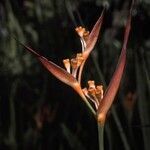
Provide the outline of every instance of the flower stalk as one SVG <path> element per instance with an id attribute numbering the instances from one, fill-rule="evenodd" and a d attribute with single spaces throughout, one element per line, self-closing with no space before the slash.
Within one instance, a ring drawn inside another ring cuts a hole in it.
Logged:
<path id="1" fill-rule="evenodd" d="M 98 130 L 98 138 L 99 146 L 99 150 L 104 150 L 104 125 L 102 125 L 98 123 L 97 122 Z"/>

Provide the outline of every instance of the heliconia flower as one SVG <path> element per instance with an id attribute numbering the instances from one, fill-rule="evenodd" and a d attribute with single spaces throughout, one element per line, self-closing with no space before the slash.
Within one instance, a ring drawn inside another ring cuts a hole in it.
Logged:
<path id="1" fill-rule="evenodd" d="M 93 80 L 89 80 L 88 83 L 88 89 L 86 88 L 82 89 L 84 94 L 85 94 L 86 97 L 94 103 L 96 110 L 98 110 L 99 105 L 103 97 L 103 87 L 104 86 L 100 85 L 95 86 L 95 82 Z"/>
<path id="2" fill-rule="evenodd" d="M 91 52 L 95 45 L 98 38 L 99 32 L 101 27 L 103 15 L 104 15 L 104 9 L 100 17 L 94 26 L 91 32 L 85 30 L 85 28 L 79 27 L 76 28 L 76 30 L 82 40 L 80 41 L 84 42 L 84 47 L 82 47 L 82 52 L 77 54 L 75 58 L 69 59 L 64 59 L 63 62 L 65 69 L 62 68 L 57 65 L 44 57 L 36 52 L 36 51 L 25 45 L 19 42 L 23 46 L 37 58 L 49 72 L 50 72 L 57 78 L 66 84 L 72 87 L 82 98 L 86 103 L 93 113 L 95 114 L 95 112 L 88 101 L 82 90 L 79 79 L 81 79 L 81 77 L 83 66 L 90 52 Z"/>
<path id="3" fill-rule="evenodd" d="M 64 69 L 60 67 L 51 61 L 42 56 L 29 47 L 21 43 L 19 43 L 23 46 L 30 52 L 35 55 L 37 59 L 41 62 L 46 69 L 50 72 L 58 79 L 66 84 L 70 86 L 78 92 L 81 97 L 84 97 L 81 91 L 81 88 L 78 82 L 75 77 Z M 64 62 L 66 62 L 69 60 L 64 60 Z M 66 66 L 67 68 L 67 65 Z"/>
<path id="4" fill-rule="evenodd" d="M 19 42 L 21 44 L 39 60 L 45 68 L 57 78 L 61 81 L 70 86 L 80 95 L 91 111 L 95 116 L 100 124 L 102 124 L 105 122 L 105 118 L 108 111 L 113 102 L 115 96 L 119 87 L 120 82 L 122 77 L 125 66 L 126 60 L 126 48 L 130 30 L 131 22 L 131 17 L 132 5 L 131 7 L 130 14 L 127 22 L 124 36 L 124 40 L 122 49 L 116 69 L 108 87 L 104 93 L 103 90 L 103 86 L 101 85 L 95 85 L 95 83 L 93 80 L 89 80 L 88 83 L 88 88 L 86 88 L 82 89 L 81 84 L 81 77 L 84 65 L 89 55 L 93 49 L 97 41 L 100 30 L 102 25 L 104 15 L 105 7 L 103 10 L 101 15 L 94 26 L 91 32 L 88 31 L 84 28 L 80 26 L 75 29 L 78 34 L 79 35 L 82 46 L 82 52 L 77 54 L 75 58 L 69 59 L 64 59 L 63 62 L 65 69 L 57 65 L 51 61 L 39 54 L 29 47 Z M 92 106 L 89 101 L 93 102 L 95 106 L 95 110 Z M 97 114 L 95 111 L 96 108 Z"/>
<path id="5" fill-rule="evenodd" d="M 66 70 L 61 67 L 60 67 L 51 61 L 42 56 L 29 47 L 23 44 L 16 39 L 23 47 L 30 52 L 41 62 L 44 67 L 58 79 L 64 83 L 70 86 L 79 94 L 91 111 L 94 115 L 96 115 L 95 111 L 90 104 L 84 94 L 81 88 L 81 86 L 74 75 L 74 71 L 76 71 L 73 69 L 77 69 L 80 65 L 82 63 L 81 58 L 79 59 L 78 57 L 81 57 L 80 54 L 77 54 L 77 60 L 78 60 L 75 64 L 71 64 L 72 68 L 72 75 L 70 72 L 70 63 L 69 59 L 67 59 L 63 60 L 64 65 L 66 69 Z M 73 60 L 71 61 L 74 63 Z"/>

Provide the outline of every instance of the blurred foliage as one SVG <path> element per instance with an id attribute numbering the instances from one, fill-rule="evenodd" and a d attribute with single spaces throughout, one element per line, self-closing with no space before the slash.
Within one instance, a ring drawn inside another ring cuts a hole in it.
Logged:
<path id="1" fill-rule="evenodd" d="M 122 44 L 124 28 L 125 23 L 129 9 L 129 1 L 113 0 L 81 0 L 77 1 L 69 0 L 11 0 L 2 0 L 0 3 L 0 94 L 0 149 L 5 150 L 30 149 L 34 150 L 51 149 L 55 150 L 74 149 L 79 150 L 84 149 L 89 150 L 98 149 L 97 132 L 96 122 L 93 117 L 88 111 L 78 96 L 68 87 L 64 85 L 43 69 L 39 63 L 18 44 L 11 36 L 15 36 L 17 39 L 36 50 L 56 63 L 62 66 L 62 59 L 73 56 L 76 52 L 80 50 L 80 42 L 73 29 L 78 25 L 82 25 L 86 27 L 90 30 L 100 14 L 104 4 L 108 4 L 108 10 L 105 17 L 101 36 L 93 53 L 86 65 L 83 82 L 84 84 L 90 79 L 95 79 L 97 83 L 102 83 L 106 87 L 110 80 L 116 65 Z M 120 89 L 113 107 L 108 116 L 107 123 L 105 130 L 105 149 L 112 150 L 150 150 L 150 145 L 149 141 L 150 137 L 150 35 L 149 37 L 150 13 L 149 9 L 150 5 L 149 0 L 137 0 L 135 3 L 135 9 L 133 14 L 132 29 L 128 46 L 128 54 L 126 70 Z"/>

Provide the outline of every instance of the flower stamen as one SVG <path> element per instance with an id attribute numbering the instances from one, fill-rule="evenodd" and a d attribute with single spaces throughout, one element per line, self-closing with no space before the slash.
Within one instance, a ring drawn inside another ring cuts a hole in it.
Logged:
<path id="1" fill-rule="evenodd" d="M 76 26 L 75 30 L 81 38 L 82 37 L 83 37 L 85 30 L 86 32 L 85 28 L 84 28 L 81 26 L 77 27 Z"/>
<path id="2" fill-rule="evenodd" d="M 88 83 L 89 88 L 94 88 L 95 90 L 95 81 L 91 80 L 89 80 Z"/>
<path id="3" fill-rule="evenodd" d="M 77 75 L 78 63 L 76 58 L 72 58 L 74 59 L 71 59 L 71 63 L 72 71 L 72 75 L 76 78 Z"/>
<path id="4" fill-rule="evenodd" d="M 86 42 L 89 36 L 89 33 L 91 33 L 84 28 L 80 26 L 78 27 L 76 27 L 75 30 L 80 37 L 80 39 L 82 47 L 82 52 L 85 50 L 86 46 Z"/>
<path id="5" fill-rule="evenodd" d="M 104 86 L 100 85 L 95 86 L 95 81 L 91 80 L 89 80 L 88 83 L 88 89 L 86 88 L 82 89 L 83 92 L 88 99 L 92 101 L 95 105 L 96 109 L 98 108 L 101 101 L 103 97 L 103 87 Z"/>
<path id="6" fill-rule="evenodd" d="M 68 73 L 70 73 L 70 60 L 69 59 L 65 59 L 64 58 L 63 63 Z"/>
<path id="7" fill-rule="evenodd" d="M 99 100 L 100 102 L 103 98 L 103 95 L 104 91 L 103 90 L 103 86 L 102 85 L 98 85 L 97 87 L 96 85 L 96 96 Z"/>
<path id="8" fill-rule="evenodd" d="M 95 99 L 93 99 L 90 95 L 88 90 L 86 89 L 88 88 L 85 88 L 81 90 L 83 91 L 83 92 L 86 97 L 94 103 L 96 109 L 98 109 L 98 105 L 99 106 L 97 102 L 96 103 Z"/>
<path id="9" fill-rule="evenodd" d="M 77 61 L 77 66 L 80 67 L 80 66 L 84 60 L 83 55 L 82 57 L 82 53 L 77 53 L 76 57 Z"/>

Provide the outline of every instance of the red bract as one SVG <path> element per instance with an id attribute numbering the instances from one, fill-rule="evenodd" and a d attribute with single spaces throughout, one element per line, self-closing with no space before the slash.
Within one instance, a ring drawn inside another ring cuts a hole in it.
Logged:
<path id="1" fill-rule="evenodd" d="M 75 89 L 78 94 L 85 100 L 86 100 L 86 99 L 82 91 L 81 87 L 76 79 L 77 78 L 75 78 L 69 73 L 65 70 L 54 63 L 50 61 L 44 57 L 39 54 L 29 47 L 21 43 L 19 43 L 23 46 L 30 52 L 41 62 L 43 66 L 57 78 L 61 81 L 70 86 L 74 89 Z"/>
<path id="2" fill-rule="evenodd" d="M 83 51 L 83 56 L 86 58 L 88 58 L 89 55 L 93 49 L 97 41 L 99 34 L 102 24 L 104 16 L 105 8 L 104 8 L 101 15 L 97 21 L 89 35 L 89 36 L 86 42 L 86 47 L 84 53 Z"/>
<path id="3" fill-rule="evenodd" d="M 112 78 L 108 87 L 105 92 L 104 97 L 101 101 L 99 105 L 97 113 L 98 119 L 98 121 L 102 124 L 104 124 L 106 115 L 113 102 L 114 99 L 119 87 L 120 83 L 124 70 L 126 62 L 126 52 L 127 44 L 128 40 L 131 27 L 131 21 L 132 11 L 133 3 L 132 3 L 129 16 L 126 24 L 126 27 L 124 35 L 124 40 L 121 52 L 119 59 L 118 64 Z"/>

